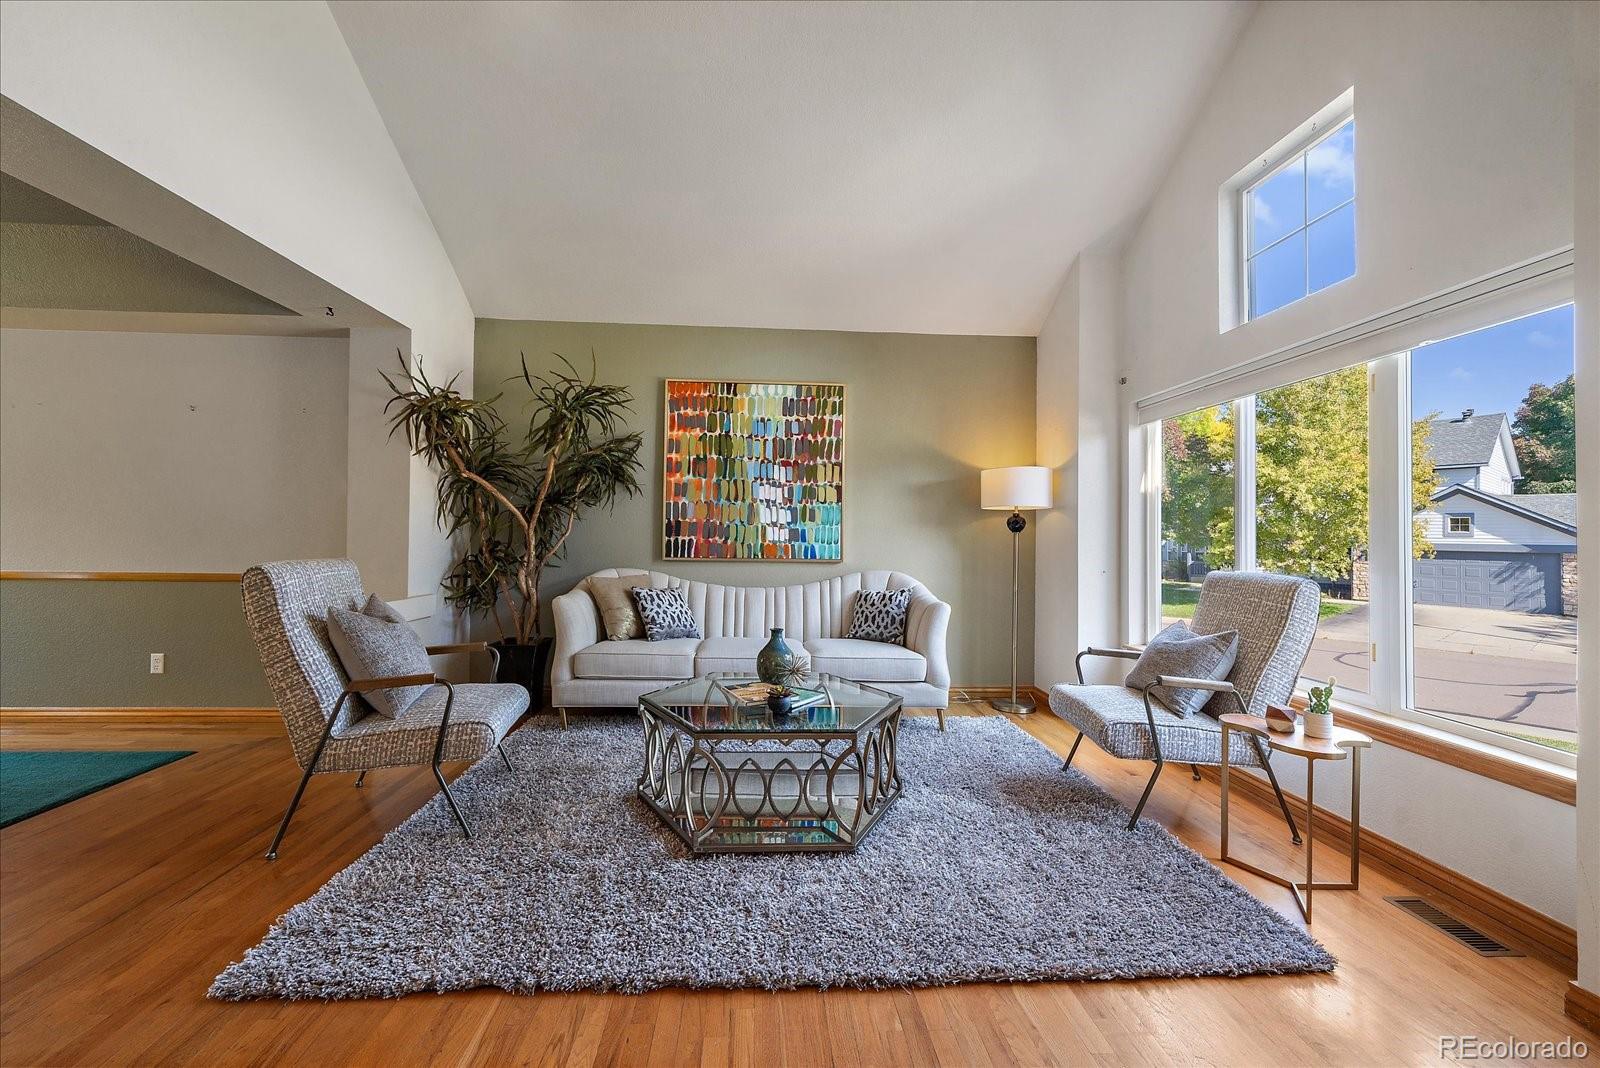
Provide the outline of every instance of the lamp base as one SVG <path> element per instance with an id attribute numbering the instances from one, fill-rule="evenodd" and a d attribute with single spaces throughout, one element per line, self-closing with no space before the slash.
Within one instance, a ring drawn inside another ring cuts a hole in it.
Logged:
<path id="1" fill-rule="evenodd" d="M 999 711 L 1019 715 L 1027 715 L 1032 713 L 1037 709 L 1032 699 L 1020 698 L 1014 701 L 1008 698 L 998 698 L 990 701 L 991 707 Z"/>

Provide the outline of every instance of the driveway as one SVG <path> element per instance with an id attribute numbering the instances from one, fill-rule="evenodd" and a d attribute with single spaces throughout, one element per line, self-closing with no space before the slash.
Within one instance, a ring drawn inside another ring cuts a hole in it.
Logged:
<path id="1" fill-rule="evenodd" d="M 1543 660 L 1558 663 L 1575 663 L 1577 648 L 1577 622 L 1574 618 L 1491 609 L 1416 604 L 1413 609 L 1413 639 L 1416 650 L 1433 649 L 1471 654 L 1491 654 L 1521 660 Z M 1369 608 L 1364 604 L 1345 613 L 1321 621 L 1318 638 L 1365 644 L 1369 639 Z"/>
<path id="2" fill-rule="evenodd" d="M 1570 740 L 1576 737 L 1577 717 L 1576 695 L 1577 623 L 1572 618 L 1486 609 L 1417 604 L 1414 609 L 1414 685 L 1416 705 L 1422 709 L 1447 713 L 1497 730 Z M 1369 690 L 1368 608 L 1363 606 L 1322 621 L 1304 672 L 1309 677 L 1337 676 L 1341 689 Z"/>

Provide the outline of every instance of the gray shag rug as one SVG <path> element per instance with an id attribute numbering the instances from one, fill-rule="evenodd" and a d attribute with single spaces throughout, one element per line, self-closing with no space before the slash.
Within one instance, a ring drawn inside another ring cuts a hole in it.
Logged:
<path id="1" fill-rule="evenodd" d="M 905 793 L 854 854 L 723 855 L 694 858 L 633 794 L 643 748 L 639 722 L 621 716 L 580 720 L 568 732 L 534 722 L 506 740 L 516 773 L 491 756 L 464 773 L 452 787 L 476 834 L 464 841 L 439 796 L 276 923 L 261 942 L 214 980 L 214 998 L 367 998 L 483 987 L 519 992 L 589 990 L 640 992 L 663 987 L 908 987 L 980 981 L 1112 979 L 1326 972 L 1336 961 L 1299 927 L 1263 904 L 1151 820 L 1128 832 L 1126 809 L 1024 732 L 1000 718 L 953 717 L 942 735 L 931 717 L 906 717 L 899 742 Z"/>

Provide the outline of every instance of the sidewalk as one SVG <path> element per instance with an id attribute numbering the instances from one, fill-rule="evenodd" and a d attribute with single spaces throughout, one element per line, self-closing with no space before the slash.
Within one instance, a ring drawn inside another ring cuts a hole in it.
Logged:
<path id="1" fill-rule="evenodd" d="M 1575 664 L 1577 649 L 1577 621 L 1573 618 L 1487 609 L 1432 605 L 1415 605 L 1413 612 L 1413 640 L 1415 650 L 1437 650 L 1477 655 L 1487 654 L 1516 660 L 1534 660 Z M 1365 605 L 1321 621 L 1318 638 L 1331 641 L 1363 643 L 1370 641 L 1369 608 Z"/>

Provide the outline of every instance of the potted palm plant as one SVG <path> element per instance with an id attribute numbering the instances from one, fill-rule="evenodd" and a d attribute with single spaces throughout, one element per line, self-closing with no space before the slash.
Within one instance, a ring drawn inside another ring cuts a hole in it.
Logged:
<path id="1" fill-rule="evenodd" d="M 523 683 L 539 702 L 552 639 L 542 633 L 540 583 L 544 569 L 559 558 L 580 514 L 591 508 L 612 506 L 619 495 L 637 495 L 642 435 L 624 430 L 624 419 L 633 402 L 626 387 L 597 383 L 595 369 L 586 379 L 562 356 L 559 367 L 542 375 L 530 372 L 524 354 L 518 378 L 528 392 L 528 423 L 519 442 L 497 409 L 501 394 L 487 400 L 466 399 L 455 388 L 455 378 L 441 385 L 430 382 L 418 362 L 414 373 L 402 359 L 398 376 L 382 375 L 393 394 L 385 408 L 393 434 L 403 431 L 411 451 L 439 472 L 437 520 L 450 537 L 462 535 L 460 556 L 442 581 L 448 603 L 468 613 L 494 619 L 500 634 L 500 681 Z"/>

